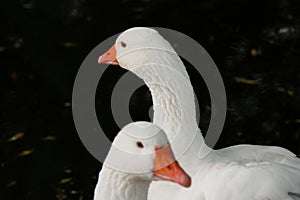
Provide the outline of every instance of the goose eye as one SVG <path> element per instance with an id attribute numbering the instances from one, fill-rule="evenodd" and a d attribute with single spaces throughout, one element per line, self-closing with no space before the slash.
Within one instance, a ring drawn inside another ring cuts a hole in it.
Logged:
<path id="1" fill-rule="evenodd" d="M 136 142 L 137 147 L 140 148 L 144 148 L 144 146 L 142 142 L 138 141 L 139 142 Z"/>
<path id="2" fill-rule="evenodd" d="M 121 42 L 121 46 L 125 48 L 127 46 L 126 43 L 125 44 L 122 40 Z"/>

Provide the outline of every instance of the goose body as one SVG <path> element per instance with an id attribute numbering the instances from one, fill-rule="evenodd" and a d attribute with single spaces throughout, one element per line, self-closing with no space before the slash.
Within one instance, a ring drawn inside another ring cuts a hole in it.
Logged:
<path id="1" fill-rule="evenodd" d="M 124 127 L 117 135 L 107 156 L 99 175 L 98 182 L 95 189 L 94 200 L 147 200 L 148 191 L 151 181 L 161 179 L 175 182 L 185 187 L 189 187 L 191 182 L 190 178 L 183 170 L 175 159 L 167 138 L 162 129 L 152 123 L 146 122 L 134 122 Z"/>
<path id="2" fill-rule="evenodd" d="M 184 65 L 170 44 L 153 29 L 145 28 L 133 28 L 121 33 L 113 47 L 115 54 L 104 54 L 99 59 L 100 63 L 117 64 L 139 76 L 150 89 L 153 98 L 154 118 L 153 123 L 162 128 L 166 133 L 172 145 L 175 156 L 193 180 L 190 188 L 184 188 L 170 182 L 152 182 L 149 190 L 149 199 L 153 200 L 174 199 L 205 200 L 218 200 L 222 199 L 237 200 L 287 200 L 300 199 L 300 160 L 295 154 L 281 147 L 250 145 L 238 145 L 219 150 L 210 149 L 205 143 L 196 121 L 194 97 L 194 92 Z"/>

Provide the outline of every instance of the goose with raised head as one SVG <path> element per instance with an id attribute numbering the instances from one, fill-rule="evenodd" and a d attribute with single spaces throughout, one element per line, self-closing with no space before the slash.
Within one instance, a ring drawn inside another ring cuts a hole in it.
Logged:
<path id="1" fill-rule="evenodd" d="M 191 180 L 175 159 L 170 145 L 164 131 L 154 124 L 147 122 L 134 122 L 124 127 L 118 134 L 114 140 L 111 148 L 105 160 L 101 171 L 99 175 L 98 182 L 95 191 L 94 200 L 146 200 L 150 184 L 152 180 L 165 180 L 174 182 L 182 186 L 187 187 L 191 186 Z"/>
<path id="2" fill-rule="evenodd" d="M 217 150 L 210 149 L 205 143 L 196 121 L 194 97 L 194 92 L 184 65 L 171 45 L 154 29 L 138 27 L 129 29 L 120 34 L 112 48 L 99 57 L 98 62 L 114 65 L 119 65 L 140 77 L 150 89 L 154 106 L 154 123 L 161 127 L 166 133 L 172 145 L 175 157 L 191 176 L 193 183 L 190 188 L 183 188 L 168 182 L 155 182 L 151 184 L 149 192 L 149 200 L 172 199 L 207 200 L 218 200 L 222 199 L 239 200 L 267 199 L 271 200 L 300 199 L 300 160 L 295 154 L 281 147 L 250 145 L 239 145 Z"/>

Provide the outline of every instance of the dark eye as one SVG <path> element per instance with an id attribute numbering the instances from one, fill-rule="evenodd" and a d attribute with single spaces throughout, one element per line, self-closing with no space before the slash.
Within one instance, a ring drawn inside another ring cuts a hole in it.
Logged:
<path id="1" fill-rule="evenodd" d="M 121 42 L 121 46 L 125 48 L 127 46 L 126 43 L 125 44 L 122 40 Z"/>
<path id="2" fill-rule="evenodd" d="M 138 141 L 139 142 L 136 142 L 137 147 L 142 148 L 144 148 L 144 146 L 142 142 Z"/>

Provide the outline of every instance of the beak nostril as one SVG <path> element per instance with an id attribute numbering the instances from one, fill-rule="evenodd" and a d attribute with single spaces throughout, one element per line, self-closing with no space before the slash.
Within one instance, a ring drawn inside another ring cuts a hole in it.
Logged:
<path id="1" fill-rule="evenodd" d="M 108 56 L 111 55 L 110 51 L 109 53 L 108 51 L 106 55 Z"/>

